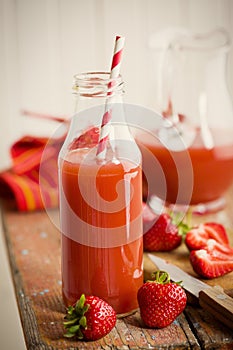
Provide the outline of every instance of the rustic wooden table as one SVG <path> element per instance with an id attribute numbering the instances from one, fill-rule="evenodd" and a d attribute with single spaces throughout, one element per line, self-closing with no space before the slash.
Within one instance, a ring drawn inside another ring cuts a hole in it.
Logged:
<path id="1" fill-rule="evenodd" d="M 142 326 L 138 312 L 126 318 L 117 320 L 116 326 L 109 335 L 96 342 L 85 342 L 68 340 L 63 337 L 64 330 L 62 324 L 65 311 L 61 296 L 60 253 L 60 235 L 57 227 L 58 217 L 58 211 L 25 213 L 20 213 L 8 208 L 2 210 L 6 242 L 20 315 L 27 348 L 40 350 L 51 349 L 115 349 L 119 350 L 134 349 L 233 349 L 233 336 L 232 331 L 213 318 L 196 303 L 189 303 L 183 313 L 169 326 L 163 329 L 148 329 Z M 206 217 L 196 217 L 195 220 L 213 220 L 223 223 L 227 228 L 233 245 L 233 187 L 227 194 L 227 205 L 225 209 L 217 214 Z M 180 266 L 186 271 L 195 276 L 189 261 L 189 254 L 184 244 L 174 252 L 157 254 Z M 233 287 L 233 273 L 217 278 L 207 282 L 212 285 L 220 285 L 226 290 L 230 291 Z M 145 254 L 144 262 L 145 278 L 149 275 L 155 268 Z"/>

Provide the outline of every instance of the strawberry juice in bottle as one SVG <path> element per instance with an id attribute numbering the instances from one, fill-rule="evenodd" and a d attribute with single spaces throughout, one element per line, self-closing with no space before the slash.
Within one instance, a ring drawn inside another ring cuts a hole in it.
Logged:
<path id="1" fill-rule="evenodd" d="M 137 308 L 137 291 L 143 282 L 143 273 L 142 260 L 143 256 L 142 237 L 142 195 L 141 154 L 124 121 L 124 115 L 121 101 L 122 89 L 122 81 L 120 77 L 114 80 L 114 89 L 111 98 L 111 126 L 104 159 L 98 159 L 97 154 L 98 138 L 110 79 L 108 73 L 88 73 L 75 76 L 74 88 L 78 97 L 78 112 L 73 117 L 68 135 L 59 156 L 60 219 L 61 223 L 62 259 L 62 288 L 63 298 L 66 305 L 73 304 L 82 294 L 98 296 L 108 302 L 119 315 L 129 314 Z"/>

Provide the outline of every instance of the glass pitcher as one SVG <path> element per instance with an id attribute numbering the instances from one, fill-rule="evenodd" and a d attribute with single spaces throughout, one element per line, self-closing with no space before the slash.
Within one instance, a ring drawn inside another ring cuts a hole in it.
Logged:
<path id="1" fill-rule="evenodd" d="M 164 199 L 169 205 L 190 205 L 198 214 L 221 209 L 224 204 L 224 194 L 233 182 L 233 115 L 232 100 L 227 87 L 226 71 L 228 54 L 230 47 L 230 40 L 227 32 L 222 29 L 217 29 L 209 33 L 201 34 L 193 34 L 186 31 L 177 32 L 164 50 L 160 51 L 160 56 L 162 64 L 158 65 L 157 80 L 158 85 L 155 94 L 155 107 L 164 117 L 164 130 L 152 130 L 159 136 L 156 142 L 150 144 L 146 139 L 139 139 L 140 143 L 147 147 L 155 156 L 163 169 L 168 191 L 164 195 L 156 185 L 147 194 L 152 198 Z M 189 155 L 191 161 L 193 180 L 189 182 L 190 171 L 182 160 L 183 154 Z M 175 133 L 182 142 L 183 146 L 176 149 L 170 146 Z M 192 193 L 189 203 L 184 195 L 191 188 L 192 186 Z M 178 196 L 178 191 L 181 187 L 184 196 Z M 182 173 L 183 177 L 179 179 L 178 172 Z M 142 161 L 147 162 L 146 156 Z"/>

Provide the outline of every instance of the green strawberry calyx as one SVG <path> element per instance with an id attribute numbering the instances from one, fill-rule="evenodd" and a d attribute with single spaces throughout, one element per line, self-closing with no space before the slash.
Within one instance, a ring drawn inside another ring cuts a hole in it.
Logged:
<path id="1" fill-rule="evenodd" d="M 153 279 L 154 280 L 149 280 L 146 282 L 153 282 L 162 284 L 166 284 L 171 283 L 171 282 L 170 276 L 168 272 L 160 270 L 154 271 L 151 275 Z M 172 283 L 182 286 L 182 281 L 177 281 L 179 282 L 172 282 Z"/>
<path id="2" fill-rule="evenodd" d="M 178 231 L 178 234 L 185 238 L 186 234 L 192 227 L 191 221 L 191 217 L 190 213 L 188 213 L 185 219 L 186 219 L 186 223 L 185 221 L 182 213 L 177 212 L 177 213 L 172 212 L 169 214 L 172 220 L 172 224 L 173 224 L 177 227 Z"/>
<path id="3" fill-rule="evenodd" d="M 82 331 L 82 330 L 87 328 L 87 322 L 85 314 L 88 310 L 90 306 L 89 304 L 85 304 L 86 299 L 84 294 L 82 294 L 79 300 L 78 300 L 74 306 L 69 306 L 67 309 L 67 314 L 64 319 L 66 321 L 62 323 L 67 331 L 64 335 L 65 337 L 70 338 L 76 336 L 77 336 L 79 340 L 84 338 Z"/>

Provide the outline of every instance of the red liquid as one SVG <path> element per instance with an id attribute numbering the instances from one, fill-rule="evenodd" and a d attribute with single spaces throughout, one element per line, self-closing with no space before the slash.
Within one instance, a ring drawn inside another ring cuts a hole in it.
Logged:
<path id="1" fill-rule="evenodd" d="M 193 144 L 186 150 L 175 152 L 167 149 L 154 138 L 150 140 L 150 136 L 143 134 L 137 136 L 137 141 L 140 147 L 143 158 L 143 169 L 146 174 L 147 180 L 149 183 L 149 195 L 154 194 L 169 203 L 188 204 L 194 205 L 200 203 L 206 203 L 220 198 L 230 186 L 233 180 L 233 132 L 231 131 L 212 131 L 214 138 L 215 144 L 214 148 L 209 150 L 205 148 L 201 139 L 200 133 L 198 133 Z M 158 161 L 165 176 L 166 193 L 165 194 L 163 180 L 158 167 L 151 168 L 151 155 L 145 150 L 147 149 L 151 151 Z"/>
<path id="2" fill-rule="evenodd" d="M 61 161 L 60 166 L 62 188 L 61 192 L 61 220 L 62 242 L 62 273 L 63 297 L 66 305 L 73 304 L 82 293 L 96 295 L 110 303 L 118 314 L 122 314 L 130 312 L 138 307 L 137 300 L 137 291 L 143 282 L 143 269 L 142 265 L 143 251 L 142 245 L 141 194 L 141 168 L 130 163 L 110 163 L 101 167 L 96 175 L 95 172 L 98 166 L 94 158 L 80 170 L 80 162 L 83 158 L 77 151 L 73 151 L 65 161 Z M 94 201 L 94 205 L 98 204 L 97 191 L 105 203 L 101 203 L 99 208 L 94 208 L 93 203 L 88 205 L 88 195 Z M 108 212 L 108 204 L 116 200 L 118 204 Z M 73 221 L 72 215 L 78 217 L 82 221 Z M 132 220 L 136 220 L 136 233 L 135 226 L 131 228 Z M 126 184 L 119 185 L 119 181 L 127 180 Z M 116 229 L 111 237 L 111 231 L 114 227 Z M 127 235 L 134 235 L 131 239 L 127 239 Z M 124 202 L 130 197 L 129 205 Z M 107 233 L 101 235 L 104 228 Z M 65 197 L 70 207 L 65 204 Z M 120 190 L 118 198 L 116 190 Z M 82 187 L 82 195 L 80 189 L 80 183 Z"/>

